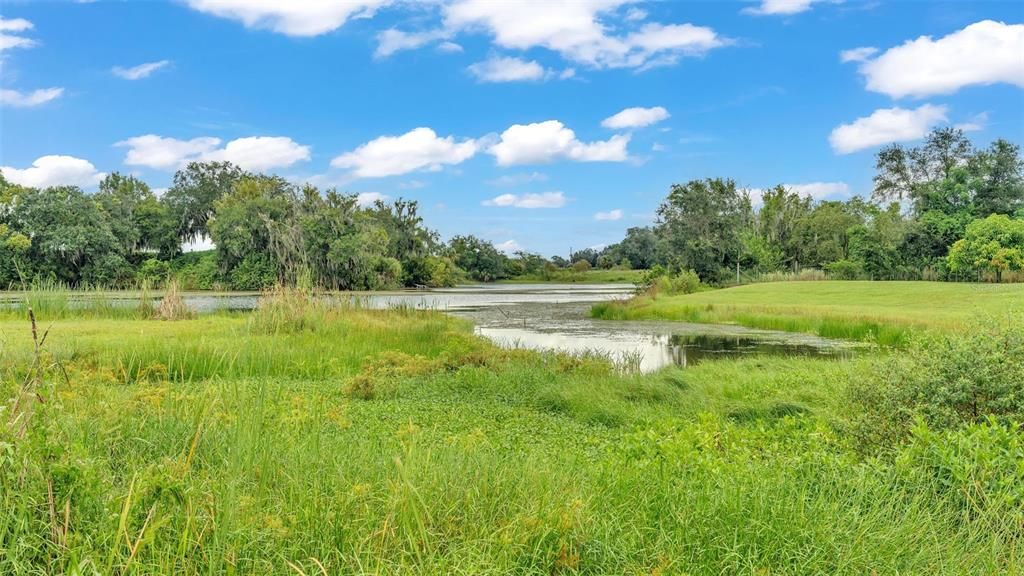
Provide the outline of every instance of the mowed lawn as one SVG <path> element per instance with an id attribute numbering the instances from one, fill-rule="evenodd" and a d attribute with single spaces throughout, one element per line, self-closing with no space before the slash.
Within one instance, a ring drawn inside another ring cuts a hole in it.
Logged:
<path id="1" fill-rule="evenodd" d="M 870 331 L 876 338 L 883 332 L 896 339 L 909 330 L 924 328 L 955 330 L 967 327 L 980 318 L 1024 310 L 1024 284 L 979 284 L 926 282 L 811 281 L 754 284 L 687 295 L 640 297 L 627 302 L 595 306 L 594 316 L 610 319 L 652 319 L 700 322 L 732 322 L 752 327 L 818 333 L 824 336 L 850 337 L 860 339 Z"/>

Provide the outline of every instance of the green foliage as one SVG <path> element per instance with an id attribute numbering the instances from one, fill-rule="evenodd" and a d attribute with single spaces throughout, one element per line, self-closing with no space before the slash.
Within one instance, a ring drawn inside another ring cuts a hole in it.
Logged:
<path id="1" fill-rule="evenodd" d="M 585 259 L 581 259 L 574 262 L 572 266 L 573 271 L 579 273 L 584 273 L 590 270 L 592 267 L 591 263 Z"/>
<path id="2" fill-rule="evenodd" d="M 997 282 L 1005 272 L 1024 270 L 1024 220 L 1010 218 L 1004 215 L 992 215 L 982 220 L 975 220 L 968 225 L 964 238 L 954 243 L 949 251 L 948 264 L 950 271 L 957 274 L 981 275 L 987 273 L 994 274 Z"/>
<path id="3" fill-rule="evenodd" d="M 853 421 L 853 432 L 863 450 L 873 451 L 897 445 L 909 436 L 915 418 L 921 418 L 932 429 L 947 431 L 994 417 L 1004 422 L 1024 422 L 1024 322 L 1019 313 L 1006 318 L 991 321 L 967 333 L 926 333 L 915 338 L 905 352 L 880 360 L 869 376 L 858 379 L 850 385 L 850 401 L 859 410 Z"/>
<path id="4" fill-rule="evenodd" d="M 750 203 L 748 198 L 738 192 L 734 182 L 726 179 L 692 180 L 684 185 L 673 185 L 668 196 L 658 209 L 658 215 L 661 221 L 660 230 L 674 259 L 678 260 L 679 267 L 695 270 L 703 281 L 717 282 L 725 278 L 740 256 L 741 249 L 740 232 L 745 220 L 750 217 Z"/>
<path id="5" fill-rule="evenodd" d="M 480 281 L 493 281 L 506 277 L 507 263 L 507 257 L 501 253 L 490 243 L 473 236 L 455 236 L 449 243 L 448 250 L 451 258 L 459 268 L 465 271 L 470 278 Z"/>
<path id="6" fill-rule="evenodd" d="M 186 290 L 215 290 L 221 285 L 221 275 L 218 265 L 215 251 L 211 251 L 184 253 L 172 260 L 170 266 L 171 272 L 178 280 L 181 286 Z"/>
<path id="7" fill-rule="evenodd" d="M 831 278 L 838 280 L 853 280 L 860 279 L 863 275 L 864 271 L 862 262 L 854 260 L 843 259 L 826 264 L 825 268 Z"/>

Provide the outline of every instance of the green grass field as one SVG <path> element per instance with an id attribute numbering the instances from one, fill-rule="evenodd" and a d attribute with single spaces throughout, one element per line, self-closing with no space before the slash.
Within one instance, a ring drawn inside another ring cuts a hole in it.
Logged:
<path id="1" fill-rule="evenodd" d="M 972 325 L 982 316 L 999 316 L 1011 311 L 1024 311 L 1024 284 L 983 284 L 919 282 L 809 281 L 752 284 L 685 295 L 647 297 L 643 296 L 621 303 L 601 303 L 594 307 L 593 316 L 607 319 L 652 319 L 710 323 L 735 323 L 755 328 L 814 333 L 828 337 L 878 341 L 883 344 L 901 344 L 910 332 L 921 329 L 956 330 Z"/>
<path id="2" fill-rule="evenodd" d="M 35 397 L 17 407 L 5 402 L 0 439 L 0 574 L 1007 574 L 1024 569 L 1019 527 L 1006 515 L 965 510 L 955 490 L 944 490 L 913 444 L 896 460 L 861 457 L 850 448 L 845 430 L 847 384 L 886 358 L 878 352 L 852 360 L 756 358 L 713 362 L 646 375 L 622 374 L 601 357 L 502 350 L 472 335 L 469 325 L 434 312 L 282 308 L 249 315 L 221 313 L 173 322 L 117 317 L 65 317 L 52 323 L 43 353 L 35 355 L 28 322 L 15 311 L 0 318 L 0 398 L 15 398 L 38 360 L 43 376 Z"/>

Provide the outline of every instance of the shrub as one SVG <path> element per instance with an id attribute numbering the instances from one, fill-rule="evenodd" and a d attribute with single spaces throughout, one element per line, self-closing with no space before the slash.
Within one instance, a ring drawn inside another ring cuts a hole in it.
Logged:
<path id="1" fill-rule="evenodd" d="M 653 296 L 660 294 L 670 295 L 679 294 L 689 294 L 699 291 L 703 286 L 697 274 L 692 270 L 684 270 L 674 274 L 660 265 L 656 265 L 646 272 L 636 284 L 637 292 Z"/>
<path id="2" fill-rule="evenodd" d="M 171 280 L 167 285 L 164 296 L 156 310 L 156 318 L 162 320 L 180 320 L 194 317 L 194 311 L 189 308 L 183 299 L 179 291 L 179 287 L 176 280 Z"/>
<path id="3" fill-rule="evenodd" d="M 847 259 L 844 259 L 832 262 L 825 265 L 825 269 L 830 275 L 832 279 L 841 280 L 854 280 L 862 277 L 863 273 L 863 266 L 861 262 Z"/>
<path id="4" fill-rule="evenodd" d="M 589 261 L 581 259 L 582 260 L 578 260 L 572 264 L 572 268 L 574 272 L 581 273 L 589 271 L 592 267 Z"/>
<path id="5" fill-rule="evenodd" d="M 144 261 L 138 270 L 137 277 L 140 281 L 157 286 L 162 285 L 167 279 L 170 273 L 170 263 L 155 258 L 151 258 Z"/>
<path id="6" fill-rule="evenodd" d="M 899 455 L 896 461 L 897 478 L 921 488 L 918 492 L 930 492 L 948 501 L 970 515 L 987 517 L 994 521 L 994 528 L 1010 529 L 1019 534 L 1024 527 L 1024 435 L 1019 425 L 1001 423 L 991 419 L 982 423 L 972 424 L 958 431 L 935 431 L 921 421 L 913 428 L 911 442 Z"/>
<path id="7" fill-rule="evenodd" d="M 852 383 L 847 392 L 856 410 L 851 430 L 861 448 L 870 451 L 895 445 L 907 439 L 917 417 L 936 430 L 946 430 L 986 421 L 991 416 L 1004 423 L 1020 423 L 1024 416 L 1024 318 L 1018 315 L 1002 322 L 991 321 L 968 333 L 942 334 L 924 334 L 911 341 L 906 351 L 880 360 L 866 378 Z"/>
<path id="8" fill-rule="evenodd" d="M 249 317 L 249 326 L 252 333 L 267 334 L 290 334 L 316 330 L 322 325 L 327 311 L 326 306 L 320 303 L 310 289 L 305 289 L 276 285 L 274 288 L 262 294 L 255 309 Z"/>

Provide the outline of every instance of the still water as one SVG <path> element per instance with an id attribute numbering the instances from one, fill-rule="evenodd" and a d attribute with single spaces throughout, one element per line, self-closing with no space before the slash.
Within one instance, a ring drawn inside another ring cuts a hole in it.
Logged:
<path id="1" fill-rule="evenodd" d="M 490 284 L 421 291 L 383 292 L 333 295 L 335 299 L 357 300 L 362 306 L 374 308 L 408 307 L 441 311 L 472 321 L 478 334 L 502 346 L 561 351 L 575 353 L 596 352 L 648 372 L 670 365 L 689 366 L 705 359 L 754 355 L 847 357 L 853 352 L 852 344 L 809 335 L 751 329 L 730 325 L 693 324 L 677 322 L 632 322 L 589 319 L 589 310 L 594 302 L 630 298 L 633 289 L 632 285 Z M 187 293 L 184 301 L 199 312 L 252 309 L 258 301 L 257 294 L 221 294 Z M 137 298 L 127 296 L 115 302 L 120 305 L 135 306 Z"/>
<path id="2" fill-rule="evenodd" d="M 634 362 L 642 372 L 650 372 L 669 365 L 688 366 L 709 358 L 737 357 L 750 355 L 847 357 L 852 351 L 851 344 L 810 335 L 751 329 L 729 325 L 692 324 L 677 322 L 630 322 L 589 319 L 589 309 L 594 302 L 627 298 L 632 295 L 632 285 L 611 285 L 493 284 L 464 286 L 426 291 L 368 293 L 354 296 L 362 305 L 373 308 L 386 308 L 399 306 L 438 310 L 471 320 L 477 333 L 502 346 L 573 352 L 595 352 L 608 355 L 616 360 Z M 198 310 L 253 308 L 256 296 L 229 296 L 189 295 L 185 300 Z"/>

